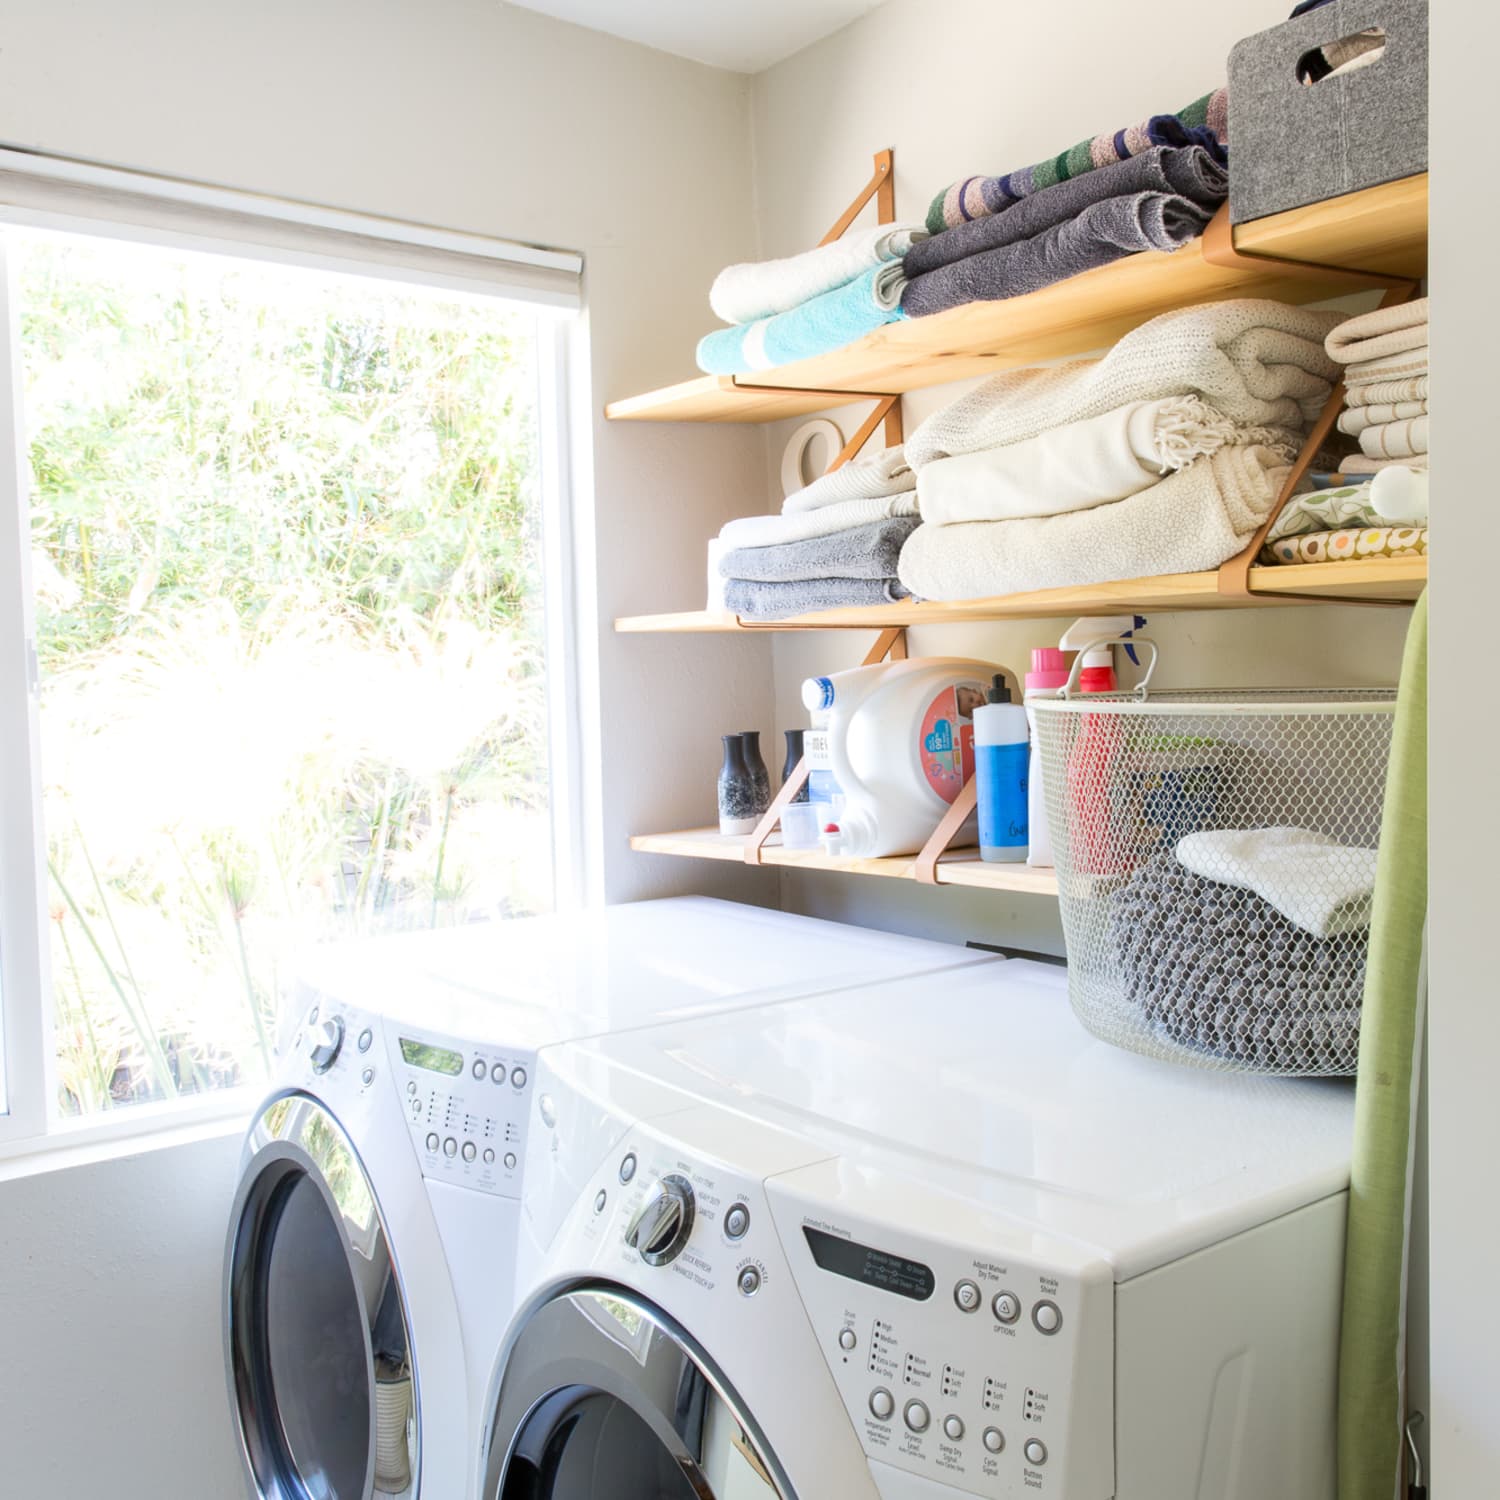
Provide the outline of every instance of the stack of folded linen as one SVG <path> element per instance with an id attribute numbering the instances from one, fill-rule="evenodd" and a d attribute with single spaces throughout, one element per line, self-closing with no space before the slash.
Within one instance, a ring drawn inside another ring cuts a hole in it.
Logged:
<path id="1" fill-rule="evenodd" d="M 1373 473 L 1392 466 L 1424 471 L 1428 465 L 1429 305 L 1426 297 L 1345 320 L 1329 334 L 1327 346 L 1330 356 L 1344 368 L 1346 410 L 1339 416 L 1339 430 L 1358 439 L 1361 452 L 1341 462 L 1345 474 Z"/>
<path id="2" fill-rule="evenodd" d="M 901 298 L 906 282 L 901 257 L 928 233 L 921 224 L 887 224 L 847 236 L 793 257 L 728 267 L 717 276 L 709 298 L 715 315 L 734 326 L 712 332 L 698 342 L 698 367 L 712 374 L 733 374 L 761 370 L 824 353 L 849 343 L 880 326 L 903 317 Z"/>
<path id="3" fill-rule="evenodd" d="M 890 603 L 908 596 L 897 576 L 897 561 L 903 544 L 918 524 L 915 480 L 899 446 L 842 466 L 785 499 L 782 514 L 743 518 L 728 523 L 709 547 L 709 609 L 726 609 L 749 619 L 772 620 L 823 610 Z"/>
<path id="4" fill-rule="evenodd" d="M 1200 235 L 1228 194 L 1228 174 L 1222 163 L 1201 144 L 1178 147 L 1156 147 L 1014 200 L 1009 206 L 945 230 L 912 247 L 903 263 L 909 282 L 901 298 L 902 311 L 914 318 L 973 302 L 1019 296 L 1144 250 L 1173 251 Z"/>
<path id="5" fill-rule="evenodd" d="M 1292 496 L 1275 521 L 1262 548 L 1260 561 L 1270 564 L 1322 563 L 1374 557 L 1426 556 L 1428 549 L 1426 475 L 1393 468 L 1355 485 L 1322 488 Z"/>
<path id="6" fill-rule="evenodd" d="M 1340 316 L 1253 298 L 1178 310 L 1154 319 L 1123 338 L 1103 359 L 1001 373 L 922 424 L 905 443 L 905 458 L 915 472 L 921 520 L 901 553 L 898 578 L 918 598 L 953 600 L 1213 568 L 1245 548 L 1269 512 L 1304 434 L 1330 396 L 1338 368 L 1323 343 Z"/>

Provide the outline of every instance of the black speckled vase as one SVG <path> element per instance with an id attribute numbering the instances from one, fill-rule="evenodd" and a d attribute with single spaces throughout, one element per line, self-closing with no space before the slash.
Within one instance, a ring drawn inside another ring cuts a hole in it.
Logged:
<path id="1" fill-rule="evenodd" d="M 721 834 L 746 834 L 753 831 L 763 808 L 759 801 L 755 778 L 745 761 L 743 741 L 739 734 L 722 735 L 724 756 L 717 783 L 718 793 L 719 825 Z"/>
<path id="2" fill-rule="evenodd" d="M 757 816 L 764 813 L 769 806 L 770 796 L 769 773 L 759 745 L 760 731 L 742 731 L 739 736 L 742 742 L 744 763 L 755 783 L 758 801 Z"/>

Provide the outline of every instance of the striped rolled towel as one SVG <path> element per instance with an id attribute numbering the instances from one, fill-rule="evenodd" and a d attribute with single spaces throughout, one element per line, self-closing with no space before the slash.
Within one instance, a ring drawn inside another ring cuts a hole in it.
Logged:
<path id="1" fill-rule="evenodd" d="M 927 227 L 934 235 L 964 222 L 1004 211 L 1031 194 L 1096 169 L 1137 156 L 1155 147 L 1203 146 L 1221 163 L 1227 162 L 1228 124 L 1228 92 L 1222 87 L 1172 114 L 1154 115 L 1135 125 L 1088 139 L 1046 161 L 997 176 L 972 176 L 950 185 L 934 198 L 927 213 Z"/>

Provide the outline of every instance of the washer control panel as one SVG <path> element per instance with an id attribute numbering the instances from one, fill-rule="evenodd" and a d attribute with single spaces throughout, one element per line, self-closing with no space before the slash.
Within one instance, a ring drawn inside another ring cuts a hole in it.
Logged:
<path id="1" fill-rule="evenodd" d="M 400 1102 L 424 1176 L 500 1196 L 519 1197 L 527 1118 L 535 1060 L 533 1053 L 465 1041 L 388 1022 L 387 1049 Z"/>

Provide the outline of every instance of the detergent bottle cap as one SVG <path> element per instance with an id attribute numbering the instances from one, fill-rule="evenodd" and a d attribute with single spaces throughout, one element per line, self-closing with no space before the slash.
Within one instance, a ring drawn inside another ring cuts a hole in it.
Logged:
<path id="1" fill-rule="evenodd" d="M 1069 674 L 1068 654 L 1061 649 L 1049 647 L 1032 649 L 1031 670 L 1026 674 L 1025 687 L 1027 691 L 1061 688 L 1066 685 Z"/>
<path id="2" fill-rule="evenodd" d="M 987 694 L 987 701 L 991 704 L 1009 704 L 1012 700 L 1010 691 L 1005 681 L 1003 674 L 994 674 L 992 684 Z"/>
<path id="3" fill-rule="evenodd" d="M 802 686 L 802 699 L 805 709 L 814 712 L 830 708 L 834 702 L 835 694 L 834 684 L 827 675 L 805 679 Z"/>

